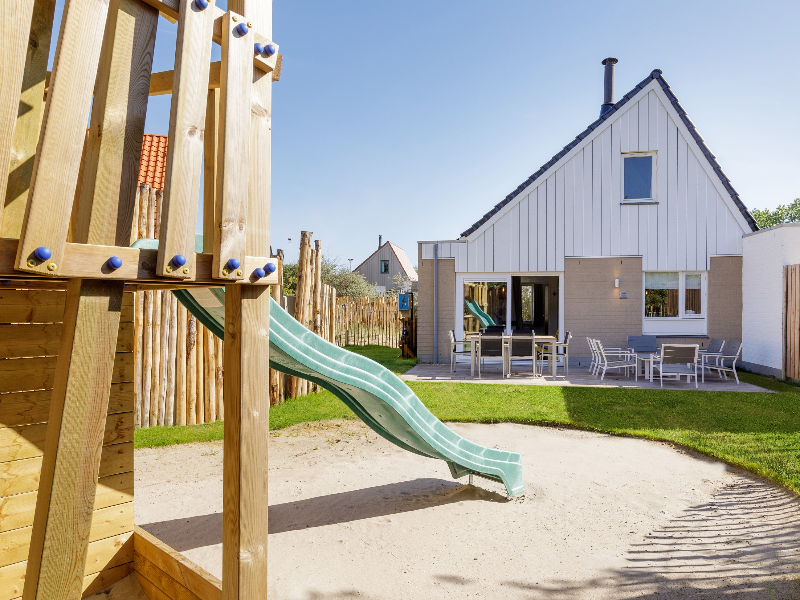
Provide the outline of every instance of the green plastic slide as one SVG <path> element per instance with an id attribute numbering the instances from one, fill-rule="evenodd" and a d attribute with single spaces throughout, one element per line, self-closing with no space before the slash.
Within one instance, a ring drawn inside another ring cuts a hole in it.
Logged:
<path id="1" fill-rule="evenodd" d="M 477 318 L 483 328 L 496 325 L 496 324 L 492 317 L 483 311 L 477 301 L 464 300 L 467 308 L 472 315 Z"/>
<path id="2" fill-rule="evenodd" d="M 301 377 L 318 384 L 338 397 L 362 420 L 378 434 L 400 447 L 414 453 L 446 461 L 454 478 L 475 474 L 504 484 L 510 497 L 524 493 L 520 454 L 481 446 L 456 434 L 434 416 L 399 377 L 372 360 L 329 343 L 303 326 L 271 299 L 270 304 L 270 367 L 290 375 Z M 194 316 L 220 338 L 224 337 L 224 288 L 195 288 L 173 292 Z M 158 240 L 139 240 L 134 246 L 144 248 L 157 248 Z"/>

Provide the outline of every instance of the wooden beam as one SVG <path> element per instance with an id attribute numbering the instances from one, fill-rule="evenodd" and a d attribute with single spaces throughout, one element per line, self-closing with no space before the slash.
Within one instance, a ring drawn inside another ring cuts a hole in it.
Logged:
<path id="1" fill-rule="evenodd" d="M 76 279 L 69 283 L 64 318 L 64 328 L 53 390 L 43 462 L 23 595 L 24 600 L 73 600 L 81 595 L 101 452 L 103 441 L 123 294 L 123 283 Z"/>
<path id="2" fill-rule="evenodd" d="M 194 258 L 195 230 L 199 198 L 201 159 L 202 155 L 211 46 L 208 42 L 213 26 L 214 0 L 210 0 L 209 7 L 204 10 L 194 10 L 194 0 L 180 0 L 180 18 L 178 22 L 173 90 L 172 96 L 163 201 L 160 209 L 160 244 L 156 270 L 159 275 L 171 278 L 190 279 L 195 271 Z M 173 256 L 185 256 L 186 264 L 180 265 L 173 262 Z"/>
<path id="3" fill-rule="evenodd" d="M 7 187 L 4 196 L 0 196 L 0 201 L 4 201 L 4 207 L 0 206 L 0 237 L 19 238 L 21 232 L 31 179 L 35 154 L 38 142 L 44 103 L 44 90 L 55 6 L 55 0 L 34 0 L 21 93 L 19 97 L 18 109 L 11 147 Z M 0 181 L 4 181 L 4 177 L 0 174 Z M 15 25 L 9 24 L 9 29 Z"/>
<path id="4" fill-rule="evenodd" d="M 21 87 L 25 72 L 29 30 L 34 4 L 34 0 L 3 0 L 2 23 L 3 35 L 0 39 L 0 79 L 3 83 L 0 87 L 0 198 L 5 198 L 10 162 L 10 154 L 18 112 Z M 0 204 L 0 219 L 4 208 Z"/>
<path id="5" fill-rule="evenodd" d="M 263 35 L 257 28 L 253 32 L 253 27 L 249 27 L 252 33 L 251 51 L 255 43 L 259 43 L 266 47 L 269 43 L 275 47 L 275 53 L 268 57 L 251 52 L 251 58 L 254 69 L 266 73 L 271 73 L 276 67 L 278 59 L 278 52 L 279 46 L 267 36 Z M 214 42 L 223 45 L 224 18 L 225 14 L 217 7 L 218 12 L 215 18 L 212 38 Z M 239 13 L 229 7 L 229 10 L 237 13 L 245 18 L 247 22 L 253 23 L 251 16 L 246 13 Z"/>
<path id="6" fill-rule="evenodd" d="M 65 246 L 62 272 L 61 277 L 84 278 L 93 278 L 107 280 L 160 282 L 167 288 L 190 284 L 219 285 L 220 281 L 212 277 L 212 255 L 203 253 L 191 254 L 191 259 L 195 264 L 195 269 L 191 275 L 185 279 L 172 282 L 159 278 L 156 272 L 157 250 L 67 243 Z M 256 285 L 272 285 L 278 282 L 276 271 L 260 279 L 256 279 L 253 273 L 257 267 L 263 268 L 267 262 L 278 263 L 275 258 L 246 256 L 243 263 L 245 278 L 242 283 L 250 283 Z M 0 239 L 0 279 L 17 277 L 21 275 L 14 271 L 13 254 L 9 254 L 7 250 L 16 246 L 17 240 Z M 111 256 L 118 256 L 122 261 L 122 266 L 117 269 L 110 269 L 107 263 Z"/>
<path id="7" fill-rule="evenodd" d="M 138 177 L 150 78 L 158 17 L 157 10 L 137 0 L 111 0 L 95 87 L 86 152 L 86 161 L 81 182 L 74 242 L 94 244 L 128 246 L 132 243 Z"/>
<path id="8" fill-rule="evenodd" d="M 247 231 L 249 164 L 250 148 L 250 101 L 253 78 L 253 70 L 250 58 L 253 51 L 253 36 L 252 23 L 247 24 L 244 17 L 233 12 L 227 12 L 222 25 L 222 57 L 219 131 L 216 182 L 217 187 L 214 223 L 214 260 L 211 273 L 217 278 L 229 280 L 241 280 L 245 278 L 245 271 L 241 266 L 244 262 Z M 243 23 L 247 32 L 243 36 L 238 29 Z M 235 261 L 236 266 L 231 267 L 229 261 Z"/>
<path id="9" fill-rule="evenodd" d="M 224 344 L 225 399 L 223 491 L 223 599 L 228 600 L 255 600 L 267 597 L 267 553 L 268 519 L 267 492 L 269 409 L 269 356 L 269 289 L 264 287 L 227 285 L 225 307 L 226 329 Z"/>
<path id="10" fill-rule="evenodd" d="M 57 277 L 62 262 L 77 181 L 81 155 L 74 149 L 81 146 L 85 137 L 108 6 L 105 0 L 67 0 L 64 8 L 50 89 L 43 119 L 42 131 L 33 171 L 30 193 L 16 259 L 18 270 Z M 39 247 L 49 248 L 52 255 L 45 260 L 36 259 L 33 252 Z"/>
<path id="11" fill-rule="evenodd" d="M 151 75 L 149 92 L 149 96 L 153 96 L 171 94 L 174 75 L 173 70 L 154 73 Z M 210 64 L 209 79 L 209 90 L 219 89 L 221 82 L 221 61 L 215 61 Z M 272 80 L 277 82 L 280 78 L 280 73 L 282 62 L 282 54 L 277 54 L 276 68 L 272 72 Z M 208 125 L 206 129 L 208 132 Z"/>

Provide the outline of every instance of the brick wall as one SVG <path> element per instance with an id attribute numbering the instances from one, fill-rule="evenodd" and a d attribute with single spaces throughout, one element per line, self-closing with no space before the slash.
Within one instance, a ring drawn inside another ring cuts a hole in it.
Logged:
<path id="1" fill-rule="evenodd" d="M 433 363 L 433 343 L 434 333 L 433 329 L 434 321 L 433 316 L 434 294 L 434 259 L 420 259 L 418 267 L 419 281 L 418 285 L 417 332 L 417 351 L 420 362 Z M 438 338 L 439 363 L 449 363 L 449 354 L 450 348 L 448 331 L 454 327 L 455 319 L 455 259 L 439 259 Z M 421 244 L 418 256 L 422 256 Z"/>
<path id="2" fill-rule="evenodd" d="M 624 347 L 627 343 L 627 335 L 642 335 L 642 257 L 617 257 L 613 258 L 565 258 L 564 285 L 565 289 L 564 310 L 565 331 L 571 332 L 573 336 L 570 346 L 570 358 L 591 357 L 586 337 L 596 337 L 602 339 L 605 345 L 611 347 Z M 628 291 L 628 299 L 620 299 L 620 291 Z M 620 288 L 613 287 L 615 278 L 620 278 Z"/>
<path id="3" fill-rule="evenodd" d="M 710 338 L 742 341 L 742 256 L 726 256 L 724 257 L 711 257 L 708 279 L 708 333 Z"/>

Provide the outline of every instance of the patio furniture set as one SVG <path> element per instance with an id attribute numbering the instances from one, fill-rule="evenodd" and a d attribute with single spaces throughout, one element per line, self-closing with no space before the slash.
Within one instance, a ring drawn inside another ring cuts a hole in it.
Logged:
<path id="1" fill-rule="evenodd" d="M 599 375 L 602 381 L 608 369 L 624 371 L 627 377 L 632 369 L 638 382 L 640 371 L 648 381 L 652 382 L 657 371 L 662 388 L 664 378 L 680 380 L 685 375 L 688 384 L 693 379 L 698 387 L 698 370 L 704 384 L 706 371 L 716 371 L 720 377 L 726 379 L 729 372 L 739 385 L 738 375 L 736 371 L 736 364 L 741 352 L 741 343 L 711 338 L 707 349 L 700 349 L 699 344 L 663 344 L 659 350 L 656 336 L 645 336 L 628 336 L 627 348 L 605 348 L 600 340 L 586 337 L 593 355 L 590 370 L 593 376 Z"/>
<path id="2" fill-rule="evenodd" d="M 565 333 L 564 341 L 559 341 L 556 336 L 546 335 L 538 335 L 532 331 L 513 332 L 508 334 L 500 327 L 487 327 L 483 332 L 466 334 L 463 341 L 456 341 L 454 331 L 450 329 L 451 359 L 451 373 L 455 370 L 457 355 L 470 355 L 470 376 L 481 378 L 481 368 L 486 358 L 502 358 L 503 378 L 511 376 L 514 362 L 530 362 L 533 377 L 541 377 L 546 363 L 551 377 L 556 375 L 559 360 L 566 374 L 568 374 L 568 364 L 569 342 L 572 336 L 570 332 Z"/>

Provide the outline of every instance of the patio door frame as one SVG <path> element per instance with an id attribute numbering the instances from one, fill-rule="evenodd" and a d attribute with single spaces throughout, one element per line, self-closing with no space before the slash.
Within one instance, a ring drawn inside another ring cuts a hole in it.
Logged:
<path id="1" fill-rule="evenodd" d="M 464 282 L 506 283 L 507 297 L 511 299 L 512 277 L 518 276 L 527 277 L 558 277 L 558 305 L 559 309 L 558 322 L 559 341 L 563 340 L 564 330 L 564 271 L 558 272 L 514 272 L 504 273 L 482 272 L 456 272 L 455 307 L 454 316 L 455 320 L 453 328 L 457 339 L 464 340 Z M 509 334 L 511 329 L 512 301 L 506 301 L 506 322 L 505 333 Z"/>

